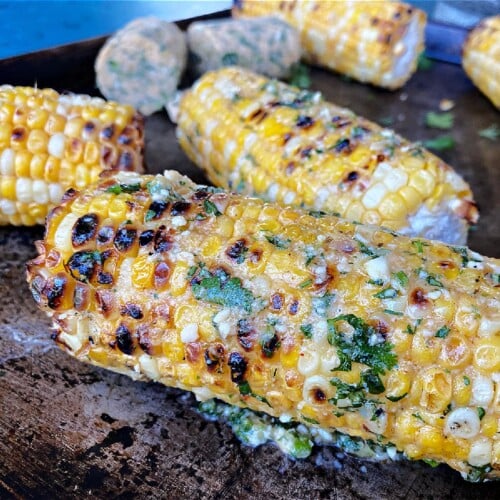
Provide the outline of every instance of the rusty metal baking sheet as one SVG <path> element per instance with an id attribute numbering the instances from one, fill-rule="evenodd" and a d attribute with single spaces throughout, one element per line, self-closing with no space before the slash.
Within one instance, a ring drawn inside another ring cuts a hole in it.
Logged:
<path id="1" fill-rule="evenodd" d="M 345 456 L 332 447 L 316 449 L 310 458 L 294 462 L 270 444 L 254 449 L 241 445 L 226 424 L 206 421 L 195 411 L 196 404 L 192 395 L 153 384 L 132 382 L 128 378 L 80 363 L 56 349 L 50 339 L 50 322 L 37 310 L 25 283 L 24 263 L 35 254 L 33 242 L 43 236 L 42 228 L 2 228 L 0 235 L 0 498 L 71 498 L 308 499 L 330 498 L 335 499 L 487 499 L 500 498 L 500 483 L 469 484 L 444 465 L 436 468 L 407 461 L 379 464 Z M 441 154 L 471 184 L 481 210 L 481 220 L 470 236 L 470 247 L 484 254 L 500 257 L 500 144 L 478 136 L 478 131 L 500 121 L 498 112 L 472 85 L 458 66 L 435 62 L 429 70 L 419 71 L 402 91 L 390 92 L 352 82 L 322 70 L 312 71 L 312 88 L 322 91 L 328 99 L 376 121 L 392 117 L 394 130 L 413 140 L 429 139 L 439 134 L 423 125 L 426 111 L 437 110 L 441 98 L 455 101 L 454 148 Z M 46 86 L 99 95 L 94 85 L 93 61 L 104 37 L 0 62 L 0 80 L 4 83 Z M 147 119 L 146 162 L 151 173 L 174 168 L 201 182 L 205 179 L 198 169 L 188 161 L 175 141 L 174 128 L 163 111 Z"/>

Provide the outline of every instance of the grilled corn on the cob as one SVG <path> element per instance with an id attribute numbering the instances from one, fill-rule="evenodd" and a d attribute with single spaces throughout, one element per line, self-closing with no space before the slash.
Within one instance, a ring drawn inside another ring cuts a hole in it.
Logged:
<path id="1" fill-rule="evenodd" d="M 39 256 L 28 264 L 28 278 L 35 302 L 54 319 L 56 341 L 75 358 L 141 379 L 148 379 L 192 391 L 201 399 L 214 397 L 233 404 L 394 446 L 411 458 L 445 462 L 470 478 L 498 477 L 500 468 L 500 336 L 500 261 L 482 257 L 464 248 L 404 237 L 375 226 L 357 225 L 332 216 L 320 216 L 196 185 L 173 171 L 163 177 L 121 173 L 80 194 L 71 192 L 49 216 L 44 242 L 38 242 Z"/>
<path id="2" fill-rule="evenodd" d="M 288 22 L 300 32 L 303 47 L 307 60 L 345 74 L 362 82 L 367 82 L 386 88 L 395 89 L 404 85 L 416 69 L 418 56 L 423 51 L 426 16 L 424 12 L 405 3 L 386 1 L 367 2 L 363 1 L 268 1 L 240 0 L 232 11 L 234 16 L 276 16 Z"/>
<path id="3" fill-rule="evenodd" d="M 469 186 L 449 166 L 417 144 L 411 144 L 393 132 L 355 115 L 350 111 L 324 101 L 319 93 L 300 90 L 255 74 L 241 68 L 232 67 L 205 74 L 182 98 L 179 111 L 177 135 L 183 149 L 196 164 L 202 167 L 215 185 L 286 204 L 337 213 L 351 220 L 386 226 L 403 233 L 460 244 L 466 241 L 468 222 L 476 222 L 478 215 Z"/>
<path id="4" fill-rule="evenodd" d="M 500 106 L 500 15 L 484 19 L 476 28 L 474 28 L 470 33 L 463 47 L 463 60 L 462 62 L 464 70 L 474 83 L 493 103 L 498 109 Z"/>
<path id="5" fill-rule="evenodd" d="M 0 85 L 0 224 L 28 225 L 42 224 L 49 209 L 59 203 L 64 192 L 71 187 L 80 189 L 97 179 L 101 172 L 111 170 L 130 170 L 142 172 L 143 129 L 144 125 L 142 117 L 131 107 L 84 95 L 60 94 L 54 90 Z"/>

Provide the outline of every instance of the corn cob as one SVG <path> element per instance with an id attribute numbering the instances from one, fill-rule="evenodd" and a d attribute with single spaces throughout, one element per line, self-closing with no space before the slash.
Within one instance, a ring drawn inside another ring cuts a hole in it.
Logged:
<path id="1" fill-rule="evenodd" d="M 233 9 L 233 16 L 276 16 L 288 22 L 299 31 L 306 60 L 347 75 L 360 81 L 391 89 L 395 89 L 404 85 L 416 70 L 418 55 L 424 50 L 424 32 L 426 21 L 426 13 L 405 3 L 386 1 L 378 1 L 374 2 L 341 0 L 332 2 L 316 1 L 256 1 L 240 0 Z"/>
<path id="2" fill-rule="evenodd" d="M 177 136 L 183 149 L 196 164 L 202 167 L 215 185 L 286 204 L 336 213 L 351 220 L 386 226 L 402 233 L 462 244 L 466 241 L 468 222 L 476 222 L 478 215 L 469 186 L 449 166 L 417 144 L 411 144 L 393 132 L 355 115 L 350 111 L 324 101 L 319 93 L 299 90 L 233 66 L 206 74 L 182 97 L 179 110 Z"/>
<path id="3" fill-rule="evenodd" d="M 268 76 L 275 78 L 286 78 L 290 76 L 293 65 L 299 62 L 301 57 L 301 48 L 299 35 L 295 29 L 288 24 L 276 18 L 271 17 L 254 19 L 224 19 L 212 21 L 201 21 L 190 24 L 187 31 L 188 45 L 193 59 L 192 68 L 198 76 L 208 71 L 231 65 L 239 65 Z"/>
<path id="4" fill-rule="evenodd" d="M 54 90 L 0 85 L 0 224 L 29 225 L 42 224 L 49 209 L 59 203 L 66 189 L 73 187 L 79 189 L 97 180 L 100 173 L 109 170 L 130 170 L 142 172 L 143 129 L 144 125 L 142 117 L 131 107 L 84 95 L 60 94 Z"/>
<path id="5" fill-rule="evenodd" d="M 152 380 L 194 392 L 199 399 L 215 398 L 243 407 L 394 446 L 410 458 L 444 462 L 471 479 L 499 477 L 500 465 L 500 314 L 500 261 L 483 257 L 464 248 L 404 237 L 383 228 L 354 224 L 332 216 L 320 216 L 201 186 L 172 171 L 161 177 L 121 172 L 81 194 L 72 191 L 48 217 L 45 240 L 37 243 L 39 256 L 28 264 L 28 279 L 35 301 L 53 318 L 57 343 L 75 358 L 144 380 Z"/>
<path id="6" fill-rule="evenodd" d="M 500 15 L 484 19 L 476 28 L 474 28 L 470 33 L 463 47 L 463 58 L 462 62 L 464 70 L 474 83 L 493 103 L 498 109 L 500 106 Z"/>

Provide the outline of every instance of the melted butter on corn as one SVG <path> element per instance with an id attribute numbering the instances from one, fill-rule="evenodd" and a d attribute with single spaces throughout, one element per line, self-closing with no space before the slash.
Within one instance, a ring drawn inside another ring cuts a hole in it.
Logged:
<path id="1" fill-rule="evenodd" d="M 270 201 L 338 214 L 351 220 L 369 224 L 382 225 L 409 235 L 422 236 L 458 244 L 465 243 L 468 224 L 477 221 L 478 216 L 469 186 L 449 166 L 417 144 L 412 144 L 394 133 L 358 116 L 346 109 L 324 101 L 319 92 L 302 91 L 241 68 L 231 67 L 205 74 L 182 98 L 179 110 L 177 136 L 183 149 L 193 161 L 203 168 L 213 184 L 245 194 L 255 195 Z"/>
<path id="2" fill-rule="evenodd" d="M 54 319 L 58 344 L 79 359 L 127 374 L 136 379 L 150 379 L 194 392 L 202 400 L 213 398 L 322 429 L 376 442 L 413 458 L 446 463 L 472 480 L 499 477 L 498 426 L 500 403 L 499 285 L 500 261 L 479 256 L 463 248 L 403 237 L 383 228 L 354 224 L 336 217 L 307 213 L 197 185 L 173 171 L 162 176 L 116 175 L 91 190 L 73 194 L 49 215 L 45 241 L 38 243 L 39 256 L 28 265 L 28 278 L 35 301 Z M 107 209 L 111 198 L 124 200 L 124 214 L 114 215 Z M 183 217 L 186 225 L 173 224 L 177 217 Z M 481 261 L 481 266 L 469 267 L 469 263 Z"/>

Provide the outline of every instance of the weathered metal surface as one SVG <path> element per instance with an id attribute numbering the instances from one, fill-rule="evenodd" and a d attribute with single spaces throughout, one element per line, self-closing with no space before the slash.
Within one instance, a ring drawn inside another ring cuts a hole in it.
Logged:
<path id="1" fill-rule="evenodd" d="M 122 376 L 81 364 L 52 346 L 48 321 L 36 308 L 24 280 L 24 263 L 35 254 L 33 242 L 42 237 L 42 228 L 5 228 L 0 228 L 0 382 L 0 498 L 190 498 L 345 499 L 364 498 L 473 499 L 500 498 L 500 484 L 468 484 L 445 466 L 435 469 L 416 463 L 376 464 L 349 457 L 338 457 L 332 448 L 317 449 L 311 458 L 294 462 L 269 445 L 254 450 L 240 444 L 225 424 L 206 421 L 196 413 L 193 396 L 155 384 L 136 383 Z M 423 126 L 425 111 L 437 109 L 442 98 L 455 100 L 455 125 L 451 131 L 457 147 L 440 155 L 470 181 L 483 215 L 469 242 L 473 249 L 492 256 L 500 257 L 500 195 L 499 144 L 479 137 L 477 131 L 499 121 L 498 111 L 473 87 L 459 67 L 436 62 L 430 70 L 418 73 L 403 90 L 392 93 L 354 83 L 320 70 L 313 71 L 313 88 L 323 91 L 326 97 L 374 120 L 393 116 L 393 128 L 414 141 L 439 135 Z M 0 79 L 11 84 L 25 84 L 37 80 L 41 86 L 94 93 L 92 63 L 102 38 L 64 48 L 0 62 Z M 147 119 L 146 161 L 152 173 L 173 167 L 201 182 L 204 176 L 185 157 L 175 141 L 174 129 L 163 112 Z"/>

